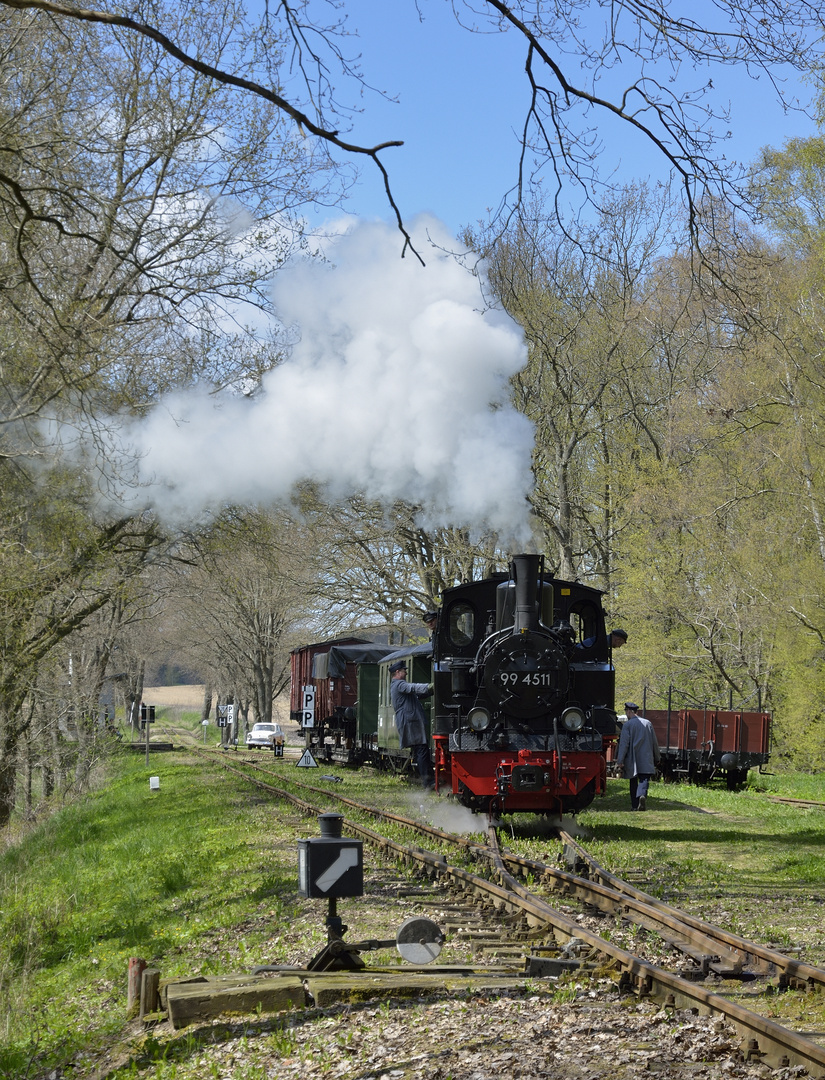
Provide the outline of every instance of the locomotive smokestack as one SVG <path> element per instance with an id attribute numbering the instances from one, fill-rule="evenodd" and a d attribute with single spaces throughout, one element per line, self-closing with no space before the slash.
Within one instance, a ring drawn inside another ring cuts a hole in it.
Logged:
<path id="1" fill-rule="evenodd" d="M 516 593 L 515 600 L 516 604 L 514 628 L 515 633 L 526 631 L 536 631 L 539 627 L 539 605 L 537 595 L 537 582 L 543 557 L 533 554 L 521 554 L 513 557 L 512 570 Z"/>

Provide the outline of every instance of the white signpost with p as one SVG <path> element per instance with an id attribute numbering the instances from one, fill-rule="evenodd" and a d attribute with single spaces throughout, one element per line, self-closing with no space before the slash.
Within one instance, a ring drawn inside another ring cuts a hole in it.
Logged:
<path id="1" fill-rule="evenodd" d="M 314 728 L 315 706 L 315 698 L 316 692 L 314 686 L 306 686 L 302 688 L 301 715 L 301 727 L 305 729 Z"/>

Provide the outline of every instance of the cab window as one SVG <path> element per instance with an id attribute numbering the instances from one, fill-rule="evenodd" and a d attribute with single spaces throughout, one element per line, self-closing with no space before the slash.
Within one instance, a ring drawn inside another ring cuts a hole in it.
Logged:
<path id="1" fill-rule="evenodd" d="M 474 608 L 466 602 L 458 601 L 450 608 L 448 616 L 448 636 L 451 643 L 457 647 L 463 647 L 469 645 L 473 640 L 475 632 L 475 615 Z"/>
<path id="2" fill-rule="evenodd" d="M 569 614 L 569 621 L 574 631 L 575 641 L 579 646 L 590 647 L 596 643 L 600 625 L 599 610 L 594 604 L 581 602 L 571 607 Z"/>

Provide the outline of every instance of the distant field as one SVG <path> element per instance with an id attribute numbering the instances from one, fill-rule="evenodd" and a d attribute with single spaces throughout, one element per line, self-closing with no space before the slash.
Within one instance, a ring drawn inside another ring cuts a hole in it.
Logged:
<path id="1" fill-rule="evenodd" d="M 180 706 L 196 709 L 201 709 L 205 688 L 203 684 L 190 685 L 165 686 L 153 687 L 144 687 L 143 696 L 144 701 L 157 707 Z"/>
<path id="2" fill-rule="evenodd" d="M 143 700 L 146 704 L 153 705 L 158 708 L 171 707 L 180 707 L 200 712 L 202 707 L 205 688 L 203 684 L 144 687 Z M 284 695 L 274 703 L 273 719 L 285 726 L 289 721 L 289 695 Z"/>

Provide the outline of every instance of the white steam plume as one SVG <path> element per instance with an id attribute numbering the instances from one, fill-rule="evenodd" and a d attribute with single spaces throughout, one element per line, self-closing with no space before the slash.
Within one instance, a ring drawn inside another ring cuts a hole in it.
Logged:
<path id="1" fill-rule="evenodd" d="M 508 403 L 508 379 L 525 364 L 526 352 L 520 328 L 503 313 L 484 311 L 479 282 L 453 259 L 433 249 L 424 268 L 413 257 L 400 258 L 398 232 L 385 224 L 362 224 L 333 240 L 325 252 L 329 263 L 307 262 L 282 270 L 273 289 L 274 303 L 285 325 L 298 327 L 299 339 L 289 359 L 265 377 L 261 394 L 253 399 L 188 392 L 169 395 L 144 419 L 127 421 L 120 438 L 140 455 L 138 498 L 169 518 L 187 519 L 224 502 L 270 502 L 287 496 L 298 481 L 316 480 L 333 499 L 357 491 L 384 503 L 399 499 L 421 504 L 430 523 L 493 527 L 504 536 L 524 539 L 529 533 L 526 499 L 531 479 L 532 425 Z M 417 236 L 425 231 L 445 249 L 455 244 L 438 222 L 419 219 L 414 228 Z"/>

